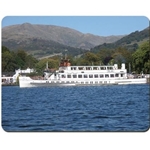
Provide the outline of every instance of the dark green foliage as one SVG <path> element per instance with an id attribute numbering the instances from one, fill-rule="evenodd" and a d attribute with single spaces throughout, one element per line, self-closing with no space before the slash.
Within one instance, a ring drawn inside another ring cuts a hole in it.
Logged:
<path id="1" fill-rule="evenodd" d="M 149 28 L 145 28 L 147 29 L 140 31 L 136 31 L 128 35 L 113 43 L 105 43 L 101 45 L 95 47 L 90 50 L 93 52 L 97 52 L 103 49 L 115 49 L 119 47 L 123 47 L 128 49 L 129 50 L 133 52 L 138 48 L 139 42 L 146 41 L 148 41 L 149 37 Z"/>
<path id="2" fill-rule="evenodd" d="M 134 70 L 138 73 L 140 73 L 142 71 L 145 73 L 150 73 L 150 43 L 148 42 L 146 42 L 142 44 L 132 56 L 133 58 L 133 64 Z"/>
<path id="3" fill-rule="evenodd" d="M 42 73 L 46 68 L 46 64 L 48 63 L 48 68 L 51 69 L 58 69 L 59 64 L 59 60 L 58 59 L 46 58 L 44 59 L 43 59 L 39 61 L 38 60 L 38 64 L 37 62 L 36 64 L 35 68 L 36 66 L 36 70 L 38 73 Z"/>
<path id="4" fill-rule="evenodd" d="M 25 51 L 21 50 L 19 50 L 15 52 L 11 51 L 7 48 L 4 46 L 2 46 L 2 72 L 13 72 L 17 69 L 21 68 L 22 69 L 26 69 L 28 67 L 33 68 L 35 67 L 35 63 L 37 63 L 37 60 L 33 57 L 32 56 L 27 54 Z"/>
<path id="5" fill-rule="evenodd" d="M 116 62 L 121 67 L 121 63 L 125 63 L 128 71 L 129 73 L 129 69 L 128 66 L 131 66 L 131 71 L 136 71 L 134 72 L 141 73 L 142 70 L 144 74 L 145 73 L 150 73 L 150 47 L 149 42 L 145 42 L 138 47 L 135 51 L 132 51 L 125 47 L 120 47 L 112 49 L 113 48 L 107 49 L 106 48 L 99 50 L 100 51 L 94 53 L 90 51 L 83 54 L 78 57 L 72 57 L 74 56 L 68 54 L 70 50 L 67 50 L 67 57 L 70 61 L 72 66 L 73 65 L 112 65 Z M 60 56 L 56 56 L 49 58 L 38 60 L 32 56 L 27 54 L 24 50 L 19 50 L 15 52 L 10 51 L 9 49 L 3 46 L 2 47 L 2 72 L 9 72 L 16 71 L 14 70 L 20 68 L 22 69 L 26 69 L 27 67 L 34 68 L 38 74 L 42 75 L 43 70 L 45 70 L 47 61 L 48 63 L 48 67 L 55 70 L 58 69 L 61 57 Z M 137 46 L 135 43 L 135 47 Z M 63 53 L 64 57 L 65 53 Z M 31 74 L 31 76 L 33 75 L 35 74 Z"/>
<path id="6" fill-rule="evenodd" d="M 108 64 L 112 65 L 116 62 L 119 66 L 120 67 L 122 62 L 126 64 L 126 66 L 128 73 L 130 68 L 131 69 L 130 71 L 138 73 L 141 73 L 143 70 L 143 73 L 148 74 L 150 73 L 150 46 L 149 42 L 144 42 L 139 48 L 134 51 L 130 51 L 130 50 L 124 47 L 119 47 L 115 49 L 102 49 L 98 51 L 100 52 L 95 53 L 89 52 L 82 56 L 82 58 L 76 58 L 74 62 L 75 65 L 108 65 Z"/>
<path id="7" fill-rule="evenodd" d="M 2 47 L 2 72 L 10 72 L 14 71 L 14 70 L 17 65 L 16 64 L 16 60 L 14 56 L 14 53 L 9 51 L 9 49 L 3 46 Z"/>

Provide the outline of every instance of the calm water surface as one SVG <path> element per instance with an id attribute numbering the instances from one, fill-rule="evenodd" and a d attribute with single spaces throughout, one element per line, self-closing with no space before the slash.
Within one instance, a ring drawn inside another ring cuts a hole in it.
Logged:
<path id="1" fill-rule="evenodd" d="M 2 87 L 2 126 L 5 131 L 144 131 L 148 130 L 149 126 L 149 87 L 147 84 L 141 85 L 122 85 L 100 86 L 92 86 L 70 87 L 58 87 L 36 88 L 20 88 L 16 86 L 10 86 Z"/>

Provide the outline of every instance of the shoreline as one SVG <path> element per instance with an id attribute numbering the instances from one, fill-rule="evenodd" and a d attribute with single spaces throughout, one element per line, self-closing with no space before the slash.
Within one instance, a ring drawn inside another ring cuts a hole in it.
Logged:
<path id="1" fill-rule="evenodd" d="M 14 84 L 11 83 L 7 84 L 3 84 L 0 86 L 19 86 L 19 84 Z"/>

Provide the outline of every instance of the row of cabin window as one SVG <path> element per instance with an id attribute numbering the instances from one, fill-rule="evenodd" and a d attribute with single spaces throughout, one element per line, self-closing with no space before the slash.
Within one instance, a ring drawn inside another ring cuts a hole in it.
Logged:
<path id="1" fill-rule="evenodd" d="M 65 77 L 70 78 L 78 78 L 76 77 L 81 78 L 105 78 L 103 77 L 107 78 L 112 77 L 110 78 L 119 77 L 119 76 L 119 74 L 109 74 L 111 75 L 107 74 L 93 74 L 95 75 L 91 74 L 87 75 L 88 74 L 81 75 L 83 74 L 73 75 L 67 75 L 63 74 L 62 76 L 61 74 L 61 78 L 67 78 Z M 120 75 L 122 78 L 123 76 L 123 74 Z"/>
<path id="2" fill-rule="evenodd" d="M 113 70 L 113 67 L 71 67 L 71 70 Z"/>

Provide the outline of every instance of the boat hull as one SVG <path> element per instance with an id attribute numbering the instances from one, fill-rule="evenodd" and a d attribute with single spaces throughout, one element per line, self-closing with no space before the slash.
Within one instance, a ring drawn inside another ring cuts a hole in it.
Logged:
<path id="1" fill-rule="evenodd" d="M 42 87 L 59 86 L 93 86 L 110 85 L 117 85 L 134 84 L 143 84 L 147 83 L 146 78 L 132 79 L 122 79 L 106 80 L 101 80 L 85 81 L 68 81 L 52 80 L 33 80 L 29 77 L 19 77 L 19 84 L 21 88 L 28 87 Z"/>

